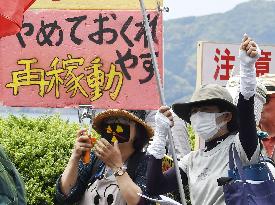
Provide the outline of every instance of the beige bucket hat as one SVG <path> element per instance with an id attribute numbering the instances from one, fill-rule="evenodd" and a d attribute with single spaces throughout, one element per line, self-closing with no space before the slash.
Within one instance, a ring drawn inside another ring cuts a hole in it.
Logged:
<path id="1" fill-rule="evenodd" d="M 182 103 L 176 103 L 172 105 L 172 108 L 175 113 L 181 118 L 187 122 L 190 123 L 191 110 L 193 107 L 208 105 L 216 105 L 221 108 L 223 108 L 233 113 L 233 117 L 232 121 L 236 124 L 236 127 L 238 127 L 237 124 L 236 113 L 237 115 L 237 107 L 233 104 L 233 100 L 230 94 L 227 90 L 227 89 L 219 85 L 215 84 L 206 84 L 208 85 L 203 85 L 203 86 L 196 90 L 191 98 L 190 102 Z"/>

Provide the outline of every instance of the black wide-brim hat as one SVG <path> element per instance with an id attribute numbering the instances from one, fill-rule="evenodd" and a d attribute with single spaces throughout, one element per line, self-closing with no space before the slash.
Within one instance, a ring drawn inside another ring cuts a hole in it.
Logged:
<path id="1" fill-rule="evenodd" d="M 233 117 L 231 121 L 238 127 L 237 114 L 237 107 L 233 104 L 233 100 L 230 94 L 227 90 L 227 89 L 219 85 L 215 84 L 208 84 L 201 87 L 197 90 L 196 90 L 191 98 L 190 102 L 182 103 L 176 103 L 172 105 L 172 108 L 175 113 L 176 114 L 182 119 L 189 123 L 190 123 L 190 119 L 191 113 L 192 108 L 196 107 L 212 105 L 215 105 L 221 108 L 230 112 L 232 112 Z"/>

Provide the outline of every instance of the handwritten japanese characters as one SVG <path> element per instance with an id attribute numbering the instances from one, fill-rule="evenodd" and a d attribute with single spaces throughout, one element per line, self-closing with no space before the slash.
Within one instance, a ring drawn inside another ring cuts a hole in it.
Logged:
<path id="1" fill-rule="evenodd" d="M 6 70 L 1 83 L 3 93 L 7 99 L 20 99 L 32 92 L 33 101 L 20 100 L 19 106 L 37 106 L 60 107 L 81 104 L 93 103 L 94 107 L 106 108 L 110 106 L 120 108 L 140 108 L 139 102 L 131 103 L 137 99 L 144 100 L 146 109 L 156 108 L 159 104 L 159 96 L 157 92 L 152 59 L 148 46 L 142 15 L 139 11 L 69 10 L 57 11 L 47 10 L 30 11 L 26 14 L 21 32 L 10 38 L 6 38 L 5 41 L 0 40 L 2 58 L 8 60 L 0 62 L 0 66 Z M 162 14 L 152 10 L 148 16 L 160 72 L 163 73 L 162 62 L 163 51 L 162 42 Z M 7 101 L 3 102 L 13 106 L 17 103 Z M 135 92 L 140 89 L 150 92 Z M 6 55 L 12 52 L 14 55 Z"/>
<path id="2" fill-rule="evenodd" d="M 59 58 L 57 57 L 54 58 L 50 66 L 52 70 L 46 71 L 41 68 L 33 68 L 38 61 L 36 58 L 30 59 L 19 60 L 17 65 L 24 65 L 25 69 L 17 71 L 12 72 L 12 80 L 14 81 L 9 83 L 5 86 L 8 88 L 13 88 L 13 95 L 19 95 L 19 87 L 24 86 L 39 85 L 39 90 L 38 94 L 43 97 L 54 89 L 56 99 L 60 98 L 60 86 L 62 85 L 66 89 L 66 93 L 71 93 L 70 98 L 74 97 L 78 93 L 79 93 L 88 99 L 89 95 L 85 88 L 87 86 L 91 89 L 90 94 L 90 100 L 94 101 L 98 99 L 103 95 L 103 91 L 108 91 L 112 88 L 116 78 L 117 78 L 117 82 L 114 89 L 114 92 L 110 92 L 110 98 L 115 101 L 121 89 L 123 82 L 123 76 L 122 72 L 116 70 L 116 65 L 111 62 L 110 68 L 108 73 L 105 73 L 101 68 L 103 65 L 100 58 L 97 57 L 91 61 L 91 66 L 84 68 L 84 71 L 88 71 L 86 75 L 82 73 L 78 75 L 73 71 L 84 64 L 84 58 L 74 58 L 70 55 L 68 55 L 68 59 L 64 59 L 60 62 Z M 58 67 L 59 61 L 62 67 Z"/>

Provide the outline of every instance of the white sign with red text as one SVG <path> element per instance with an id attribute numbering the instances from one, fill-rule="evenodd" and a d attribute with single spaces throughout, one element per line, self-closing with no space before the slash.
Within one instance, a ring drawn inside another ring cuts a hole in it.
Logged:
<path id="1" fill-rule="evenodd" d="M 225 85 L 230 76 L 239 74 L 239 66 L 240 62 L 238 57 L 239 53 L 239 48 L 240 44 L 231 44 L 208 42 L 198 42 L 197 65 L 197 86 L 212 83 L 223 85 Z M 261 51 L 261 55 L 255 65 L 256 69 L 257 77 L 258 77 L 266 73 L 275 73 L 275 46 L 269 45 L 259 45 Z"/>

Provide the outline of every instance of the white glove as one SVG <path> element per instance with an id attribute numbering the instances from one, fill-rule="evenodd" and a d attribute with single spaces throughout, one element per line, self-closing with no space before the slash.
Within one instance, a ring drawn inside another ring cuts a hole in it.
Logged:
<path id="1" fill-rule="evenodd" d="M 162 159 L 164 156 L 166 152 L 165 146 L 166 144 L 166 138 L 168 134 L 171 125 L 171 121 L 168 118 L 158 111 L 155 116 L 155 132 L 152 143 L 149 146 L 147 150 L 148 153 L 152 155 L 157 159 Z"/>
<path id="2" fill-rule="evenodd" d="M 257 56 L 253 57 L 253 58 L 249 56 L 248 55 L 245 50 L 241 50 L 239 51 L 240 65 L 240 91 L 241 93 L 244 97 L 244 99 L 249 100 L 249 98 L 253 96 L 256 92 L 256 83 L 257 85 L 256 78 L 256 73 L 255 62 L 259 59 L 261 51 L 258 46 L 257 44 L 257 52 L 258 52 Z"/>

